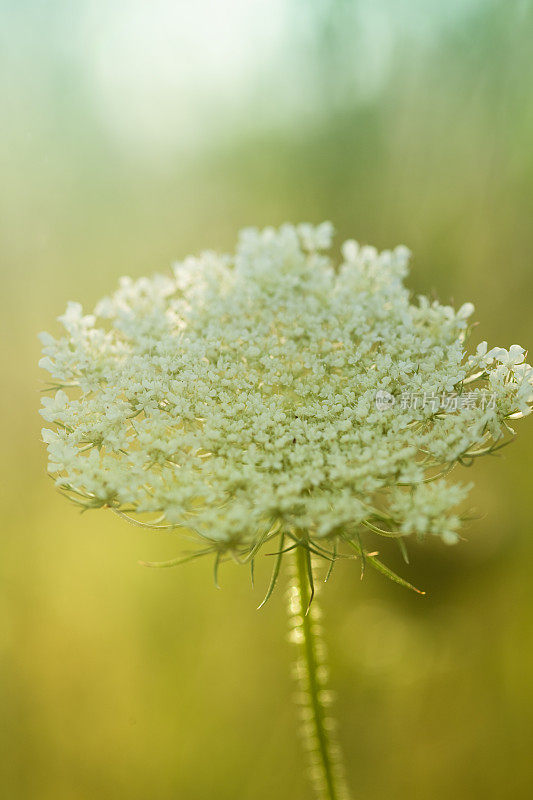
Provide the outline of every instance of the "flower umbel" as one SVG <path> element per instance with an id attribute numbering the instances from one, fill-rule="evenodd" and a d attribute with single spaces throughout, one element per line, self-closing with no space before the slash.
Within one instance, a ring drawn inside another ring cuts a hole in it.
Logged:
<path id="1" fill-rule="evenodd" d="M 108 507 L 127 515 L 158 514 L 159 520 L 141 523 L 195 531 L 203 551 L 221 557 L 253 558 L 263 543 L 282 532 L 295 544 L 302 543 L 331 560 L 342 540 L 364 556 L 361 532 L 397 537 L 437 535 L 450 544 L 459 537 L 460 519 L 455 509 L 469 488 L 449 483 L 450 468 L 495 451 L 512 432 L 508 421 L 530 412 L 532 372 L 519 345 L 489 350 L 484 342 L 472 356 L 464 351 L 472 303 L 454 309 L 422 297 L 413 302 L 403 282 L 408 270 L 409 251 L 403 246 L 384 252 L 345 241 L 338 266 L 329 255 L 333 226 L 325 224 L 242 230 L 235 256 L 220 256 L 210 252 L 175 265 L 172 274 L 137 279 L 123 278 L 116 293 L 100 301 L 92 314 L 84 315 L 80 304 L 70 303 L 60 320 L 66 332 L 59 340 L 43 332 L 43 366 L 52 374 L 54 395 L 43 400 L 42 416 L 55 427 L 42 431 L 49 450 L 49 470 L 64 493 L 85 507 Z M 408 391 L 435 397 L 452 392 L 470 399 L 447 409 L 426 403 L 402 409 L 401 404 L 376 405 L 376 395 L 385 392 L 394 399 Z M 490 393 L 492 403 L 475 402 Z"/>

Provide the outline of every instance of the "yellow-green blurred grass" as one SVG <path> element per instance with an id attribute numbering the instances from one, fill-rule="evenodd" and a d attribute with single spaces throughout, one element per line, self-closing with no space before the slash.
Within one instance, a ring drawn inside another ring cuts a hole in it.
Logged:
<path id="1" fill-rule="evenodd" d="M 396 69 L 380 96 L 338 109 L 322 96 L 323 110 L 310 122 L 243 130 L 236 119 L 233 136 L 220 141 L 214 128 L 210 147 L 198 153 L 177 151 L 162 171 L 123 153 L 103 133 L 79 82 L 72 95 L 39 78 L 47 59 L 27 53 L 27 74 L 17 76 L 1 146 L 4 163 L 0 224 L 3 292 L 0 299 L 2 346 L 1 440 L 0 669 L 2 700 L 0 792 L 9 800 L 86 800 L 90 798 L 218 799 L 308 798 L 292 705 L 282 591 L 261 613 L 255 611 L 268 575 L 263 564 L 253 593 L 245 570 L 229 565 L 221 572 L 222 590 L 215 590 L 208 562 L 168 571 L 150 571 L 136 561 L 171 556 L 181 546 L 170 537 L 152 537 L 103 512 L 81 515 L 57 494 L 45 472 L 45 452 L 39 440 L 39 330 L 50 329 L 68 299 L 80 299 L 87 309 L 126 272 L 135 276 L 166 268 L 173 259 L 206 247 L 231 249 L 239 226 L 332 218 L 340 233 L 383 247 L 403 242 L 415 251 L 411 287 L 460 302 L 473 299 L 481 325 L 474 338 L 505 346 L 515 342 L 532 346 L 531 303 L 533 291 L 531 55 L 531 13 L 516 24 L 507 4 L 489 3 L 474 21 L 418 51 L 400 50 Z M 419 599 L 369 573 L 361 584 L 357 564 L 341 563 L 323 596 L 341 729 L 351 782 L 364 798 L 529 799 L 533 777 L 529 748 L 533 733 L 532 534 L 531 455 L 533 428 L 529 419 L 517 426 L 521 436 L 500 456 L 463 473 L 477 482 L 472 501 L 484 517 L 467 527 L 468 542 L 452 549 L 436 544 L 414 548 L 406 576 L 429 592 Z M 396 568 L 403 569 L 395 550 L 387 554 Z"/>

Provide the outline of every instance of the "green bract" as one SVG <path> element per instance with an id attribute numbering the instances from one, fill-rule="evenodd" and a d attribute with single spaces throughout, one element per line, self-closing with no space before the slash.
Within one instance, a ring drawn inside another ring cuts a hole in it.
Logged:
<path id="1" fill-rule="evenodd" d="M 493 451 L 510 431 L 508 419 L 530 413 L 532 372 L 519 346 L 488 350 L 485 342 L 470 356 L 464 351 L 471 303 L 457 310 L 422 297 L 413 302 L 402 282 L 408 271 L 408 249 L 381 252 L 346 241 L 338 266 L 330 257 L 331 224 L 242 231 L 235 256 L 220 256 L 210 252 L 175 265 L 173 273 L 136 280 L 123 278 L 116 293 L 98 303 L 93 314 L 84 316 L 80 305 L 71 302 L 60 320 L 67 333 L 60 339 L 42 333 L 44 357 L 40 363 L 52 374 L 56 395 L 43 400 L 42 416 L 55 427 L 42 432 L 49 449 L 49 468 L 63 492 L 86 507 L 108 507 L 126 514 L 158 514 L 161 519 L 146 524 L 193 529 L 208 551 L 242 557 L 255 555 L 259 545 L 276 535 L 305 539 L 313 552 L 332 555 L 340 538 L 361 551 L 360 531 L 397 536 L 436 534 L 448 543 L 457 540 L 460 520 L 455 508 L 468 491 L 445 477 L 452 467 Z"/>

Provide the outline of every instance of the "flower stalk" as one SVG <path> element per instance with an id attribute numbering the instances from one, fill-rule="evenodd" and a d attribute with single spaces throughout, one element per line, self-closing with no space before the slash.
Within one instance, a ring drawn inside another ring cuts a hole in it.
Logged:
<path id="1" fill-rule="evenodd" d="M 299 546 L 294 551 L 293 567 L 289 592 L 289 622 L 291 630 L 291 639 L 299 649 L 295 672 L 299 688 L 298 701 L 300 708 L 302 738 L 309 755 L 310 776 L 318 800 L 350 800 L 345 780 L 340 750 L 334 732 L 335 724 L 329 708 L 331 697 L 327 687 L 328 671 L 326 664 L 326 654 L 320 622 L 320 610 L 315 600 L 310 553 L 305 546 Z"/>

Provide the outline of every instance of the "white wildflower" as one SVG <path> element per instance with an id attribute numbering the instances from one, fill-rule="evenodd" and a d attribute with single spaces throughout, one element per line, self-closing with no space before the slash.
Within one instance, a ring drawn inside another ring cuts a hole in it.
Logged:
<path id="1" fill-rule="evenodd" d="M 493 358 L 497 361 L 505 366 L 512 367 L 524 362 L 525 354 L 525 350 L 517 344 L 512 344 L 508 352 L 506 349 L 499 347 L 495 347 L 486 355 Z"/>
<path id="2" fill-rule="evenodd" d="M 515 344 L 508 351 L 480 344 L 474 357 L 465 353 L 464 336 L 473 305 L 465 302 L 458 310 L 421 298 L 413 303 L 402 281 L 408 269 L 409 252 L 405 246 L 381 253 L 350 240 L 342 246 L 343 263 L 337 268 L 328 254 L 333 227 L 326 223 L 242 231 L 235 257 L 207 253 L 175 266 L 170 275 L 121 281 L 116 293 L 97 304 L 94 314 L 84 315 L 80 304 L 71 303 L 60 320 L 67 334 L 57 339 L 42 333 L 43 366 L 51 373 L 56 394 L 44 400 L 41 414 L 56 430 L 42 432 L 50 451 L 50 469 L 65 492 L 87 506 L 107 506 L 119 511 L 162 514 L 168 524 L 190 527 L 220 550 L 249 551 L 273 531 L 302 532 L 318 547 L 339 537 L 358 543 L 360 530 L 379 529 L 401 535 L 439 534 L 446 543 L 458 539 L 459 517 L 452 509 L 466 494 L 443 478 L 430 482 L 458 461 L 465 463 L 492 450 L 512 415 L 528 413 L 531 402 L 531 369 L 524 364 L 524 350 Z M 432 397 L 432 403 L 406 406 L 405 395 Z M 376 394 L 385 392 L 394 401 L 377 408 Z M 465 400 L 445 406 L 442 398 L 449 393 Z"/>

